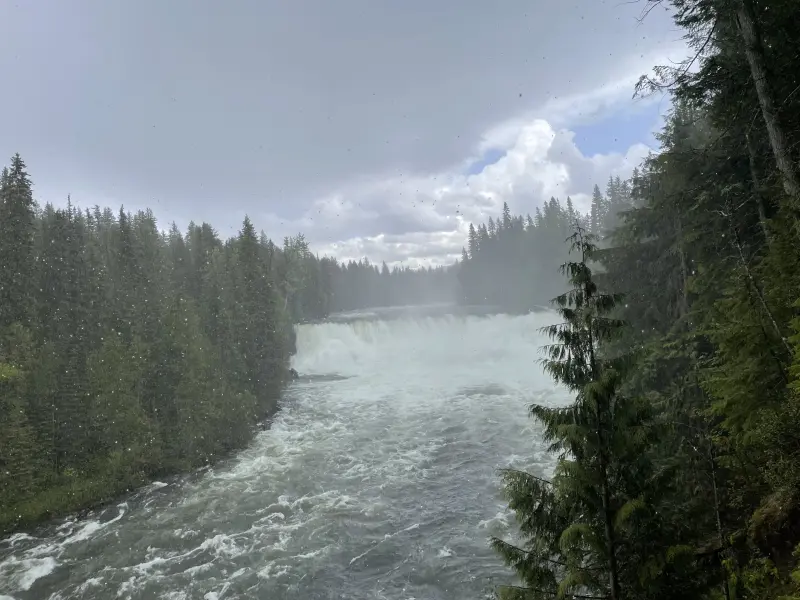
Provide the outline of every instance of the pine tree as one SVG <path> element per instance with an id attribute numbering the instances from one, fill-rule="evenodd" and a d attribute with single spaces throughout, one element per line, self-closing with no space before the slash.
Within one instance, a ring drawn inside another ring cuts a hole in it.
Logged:
<path id="1" fill-rule="evenodd" d="M 593 191 L 590 216 L 590 230 L 593 235 L 600 235 L 601 227 L 605 215 L 604 212 L 605 200 L 600 190 L 598 185 L 595 185 Z"/>
<path id="2" fill-rule="evenodd" d="M 502 229 L 507 231 L 511 229 L 512 225 L 512 218 L 509 206 L 507 202 L 503 202 L 502 221 Z"/>
<path id="3" fill-rule="evenodd" d="M 470 223 L 469 227 L 468 238 L 468 246 L 469 254 L 470 258 L 475 258 L 478 252 L 479 244 L 478 234 L 475 228 L 474 224 Z"/>
<path id="4" fill-rule="evenodd" d="M 262 419 L 271 410 L 276 399 L 276 382 L 280 381 L 280 374 L 285 366 L 282 362 L 283 353 L 288 349 L 287 331 L 285 327 L 276 289 L 262 260 L 257 237 L 249 218 L 245 218 L 236 246 L 236 266 L 237 296 L 235 300 L 234 319 L 235 337 L 242 362 L 242 377 L 248 384 L 248 388 L 259 400 Z"/>
<path id="5" fill-rule="evenodd" d="M 574 227 L 579 225 L 579 217 L 578 213 L 575 209 L 572 200 L 568 195 L 566 202 L 566 215 L 567 221 L 570 227 Z"/>
<path id="6" fill-rule="evenodd" d="M 273 408 L 283 382 L 290 349 L 291 324 L 282 306 L 291 299 L 298 319 L 325 291 L 307 288 L 325 285 L 321 262 L 310 254 L 301 235 L 281 250 L 263 235 L 259 239 L 248 219 L 239 238 L 222 243 L 208 224 L 190 226 L 185 238 L 175 227 L 163 236 L 151 211 L 114 213 L 110 208 L 78 211 L 68 196 L 65 210 L 47 205 L 37 212 L 23 161 L 16 156 L 0 180 L 0 404 L 0 534 L 52 514 L 61 514 L 123 492 L 153 477 L 198 465 L 242 447 L 250 438 L 255 422 Z M 283 290 L 274 284 L 275 273 L 288 265 Z M 371 264 L 366 271 L 379 275 Z"/>
<path id="7" fill-rule="evenodd" d="M 561 271 L 568 275 L 573 288 L 554 301 L 564 322 L 544 329 L 556 342 L 547 348 L 546 370 L 559 382 L 577 394 L 574 403 L 563 408 L 533 405 L 530 413 L 544 425 L 544 438 L 560 456 L 553 481 L 545 481 L 531 474 L 508 470 L 503 474 L 511 508 L 516 511 L 524 541 L 523 547 L 495 538 L 492 544 L 523 581 L 525 587 L 501 589 L 502 598 L 633 598 L 656 597 L 661 586 L 652 586 L 657 574 L 642 572 L 643 558 L 666 552 L 666 548 L 644 542 L 637 536 L 637 528 L 647 525 L 659 543 L 655 505 L 657 497 L 655 470 L 650 458 L 654 430 L 648 403 L 622 395 L 621 388 L 631 364 L 630 355 L 604 355 L 601 345 L 619 334 L 625 324 L 610 316 L 621 296 L 598 291 L 589 264 L 596 249 L 592 237 L 579 226 L 571 238 L 572 249 L 579 251 L 579 260 L 565 262 Z"/>
<path id="8" fill-rule="evenodd" d="M 17 321 L 30 326 L 33 288 L 32 277 L 34 265 L 34 213 L 35 205 L 32 194 L 32 185 L 26 170 L 26 165 L 17 153 L 12 159 L 10 169 L 5 169 L 0 180 L 0 329 Z"/>

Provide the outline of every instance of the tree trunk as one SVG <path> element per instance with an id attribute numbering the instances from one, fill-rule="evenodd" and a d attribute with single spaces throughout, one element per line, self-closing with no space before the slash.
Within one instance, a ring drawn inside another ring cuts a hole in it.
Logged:
<path id="1" fill-rule="evenodd" d="M 608 556 L 610 595 L 610 600 L 619 600 L 620 596 L 618 568 L 616 557 L 616 540 L 612 512 L 610 506 L 610 493 L 608 484 L 607 467 L 607 460 L 604 449 L 600 451 L 600 464 L 602 483 L 602 501 L 604 516 L 604 523 L 606 542 L 608 546 Z"/>
<path id="2" fill-rule="evenodd" d="M 754 192 L 754 200 L 756 204 L 760 227 L 767 243 L 771 245 L 771 237 L 766 224 L 766 211 L 764 199 L 765 195 L 762 187 L 757 165 L 755 147 L 749 133 L 745 133 L 745 136 L 749 159 L 749 164 Z"/>
<path id="3" fill-rule="evenodd" d="M 709 457 L 711 473 L 714 507 L 718 540 L 721 550 L 723 554 L 727 546 L 723 532 L 720 511 L 720 507 L 718 491 L 714 450 L 713 443 L 710 436 L 706 436 L 706 440 L 709 446 Z M 722 587 L 725 600 L 731 600 L 728 574 L 723 565 L 723 580 Z"/>
<path id="4" fill-rule="evenodd" d="M 689 307 L 688 294 L 688 267 L 684 250 L 683 245 L 682 224 L 680 215 L 676 215 L 675 221 L 676 225 L 677 243 L 682 281 L 681 282 L 681 295 L 679 309 L 678 319 L 683 318 L 688 312 Z"/>
<path id="5" fill-rule="evenodd" d="M 742 267 L 749 282 L 766 316 L 770 322 L 776 334 L 781 341 L 789 356 L 792 356 L 793 352 L 791 347 L 788 341 L 781 331 L 776 319 L 767 302 L 761 287 L 753 275 L 743 251 L 742 244 L 738 232 L 733 224 L 729 212 L 728 216 L 729 226 Z"/>
<path id="6" fill-rule="evenodd" d="M 752 0 L 738 0 L 736 7 L 736 18 L 739 31 L 743 41 L 745 54 L 748 61 L 771 146 L 783 181 L 784 188 L 792 201 L 795 214 L 800 206 L 800 178 L 792 160 L 786 135 L 779 118 L 777 111 L 774 91 L 769 83 L 764 50 L 753 7 Z"/>
<path id="7" fill-rule="evenodd" d="M 618 568 L 616 554 L 616 534 L 613 521 L 613 512 L 611 506 L 610 493 L 608 477 L 608 458 L 606 450 L 605 425 L 602 415 L 606 413 L 605 406 L 601 407 L 598 402 L 596 409 L 596 422 L 599 450 L 599 462 L 601 477 L 602 506 L 604 522 L 604 530 L 607 546 L 610 593 L 609 600 L 617 600 L 621 599 L 620 592 Z M 590 358 L 592 371 L 596 373 L 596 366 L 593 348 L 593 341 L 590 334 Z"/>

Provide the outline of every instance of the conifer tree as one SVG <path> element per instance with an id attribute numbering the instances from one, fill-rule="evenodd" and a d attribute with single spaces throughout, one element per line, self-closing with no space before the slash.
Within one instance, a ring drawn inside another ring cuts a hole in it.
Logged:
<path id="1" fill-rule="evenodd" d="M 666 549 L 639 539 L 637 529 L 647 523 L 657 542 L 658 521 L 654 507 L 657 502 L 656 476 L 650 455 L 654 432 L 649 404 L 626 396 L 620 391 L 631 362 L 629 354 L 604 355 L 600 345 L 618 335 L 625 324 L 611 315 L 621 296 L 598 291 L 589 263 L 596 249 L 591 235 L 578 226 L 569 241 L 580 257 L 561 266 L 568 277 L 573 288 L 554 300 L 563 323 L 544 328 L 555 343 L 546 348 L 545 369 L 558 381 L 577 395 L 568 407 L 531 406 L 531 415 L 544 425 L 544 437 L 560 458 L 552 482 L 515 470 L 504 471 L 505 488 L 512 508 L 516 511 L 524 543 L 520 546 L 495 538 L 492 545 L 516 571 L 524 585 L 500 590 L 503 599 L 587 598 L 650 598 L 654 579 L 667 576 L 665 571 L 647 573 L 649 558 L 666 553 Z"/>
<path id="2" fill-rule="evenodd" d="M 511 229 L 512 223 L 512 218 L 509 206 L 507 202 L 503 202 L 502 221 L 502 228 L 507 231 Z"/>
<path id="3" fill-rule="evenodd" d="M 478 236 L 477 232 L 473 223 L 470 223 L 469 227 L 468 238 L 468 242 L 469 258 L 475 258 L 477 255 L 479 245 Z"/>
<path id="4" fill-rule="evenodd" d="M 30 275 L 33 271 L 34 259 L 35 205 L 32 194 L 32 185 L 26 170 L 26 166 L 20 155 L 16 154 L 12 159 L 10 169 L 4 169 L 0 182 L 0 268 L 0 328 L 18 322 L 30 325 L 33 287 Z"/>

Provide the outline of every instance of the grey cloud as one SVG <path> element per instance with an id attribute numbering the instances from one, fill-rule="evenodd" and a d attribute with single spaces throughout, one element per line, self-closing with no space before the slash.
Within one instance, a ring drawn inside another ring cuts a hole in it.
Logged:
<path id="1" fill-rule="evenodd" d="M 210 221 L 223 231 L 238 225 L 240 213 L 272 213 L 284 220 L 297 220 L 315 199 L 363 174 L 422 175 L 439 172 L 464 160 L 489 126 L 547 101 L 599 85 L 624 55 L 645 53 L 676 38 L 665 15 L 654 14 L 640 26 L 635 21 L 643 6 L 609 0 L 509 0 L 500 4 L 475 0 L 458 2 L 341 0 L 241 0 L 230 3 L 195 0 L 109 2 L 105 0 L 43 1 L 4 3 L 0 9 L 0 67 L 5 77 L 0 109 L 6 116 L 4 153 L 21 151 L 41 189 L 63 196 L 81 189 L 80 203 L 93 204 L 97 199 L 152 206 L 157 213 Z M 394 231 L 411 228 L 409 212 L 400 212 Z"/>

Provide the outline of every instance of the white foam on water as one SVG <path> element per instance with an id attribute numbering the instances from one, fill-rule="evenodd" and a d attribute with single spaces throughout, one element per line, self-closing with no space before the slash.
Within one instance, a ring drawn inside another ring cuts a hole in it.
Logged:
<path id="1" fill-rule="evenodd" d="M 0 578 L 8 578 L 11 588 L 16 591 L 27 591 L 39 579 L 45 577 L 54 571 L 58 564 L 56 560 L 51 557 L 39 558 L 26 558 L 20 559 L 14 556 L 12 556 L 0 564 Z"/>
<path id="2" fill-rule="evenodd" d="M 42 539 L 24 533 L 10 536 L 0 543 L 8 545 L 12 550 L 16 547 L 23 546 L 18 553 L 12 553 L 0 563 L 0 592 L 26 592 L 37 582 L 49 576 L 62 564 L 61 557 L 69 545 L 85 542 L 96 536 L 98 532 L 118 522 L 126 513 L 127 503 L 120 503 L 117 516 L 105 522 L 94 520 L 85 521 L 74 534 L 75 520 L 69 519 L 55 528 L 55 535 Z"/>

